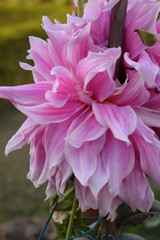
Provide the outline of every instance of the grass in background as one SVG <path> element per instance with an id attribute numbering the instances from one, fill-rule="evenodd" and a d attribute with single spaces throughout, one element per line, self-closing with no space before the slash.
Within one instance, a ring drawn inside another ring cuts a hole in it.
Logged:
<path id="1" fill-rule="evenodd" d="M 37 3 L 34 1 L 24 1 L 20 0 L 20 4 L 15 4 L 14 1 L 10 1 L 0 2 L 0 85 L 16 85 L 22 83 L 33 82 L 31 74 L 25 71 L 20 69 L 18 62 L 21 61 L 26 61 L 24 56 L 28 55 L 26 51 L 30 48 L 29 43 L 28 36 L 38 36 L 46 40 L 47 36 L 41 26 L 42 20 L 42 16 L 47 15 L 53 22 L 55 18 L 62 22 L 66 22 L 66 13 L 71 13 L 73 9 L 73 5 L 64 3 L 67 1 L 59 1 L 59 0 Z"/>
<path id="2" fill-rule="evenodd" d="M 61 1 L 63 0 L 46 1 L 38 3 L 34 0 L 22 1 L 24 0 L 15 1 L 11 0 L 5 1 L 0 0 L 0 5 L 0 85 L 13 85 L 26 84 L 34 81 L 33 80 L 32 75 L 30 71 L 25 71 L 19 67 L 19 61 L 27 62 L 26 58 L 27 54 L 27 50 L 30 48 L 28 36 L 35 36 L 43 38 L 44 40 L 47 39 L 47 35 L 41 26 L 42 20 L 42 16 L 47 15 L 53 22 L 55 18 L 60 21 L 64 23 L 66 20 L 66 13 L 70 13 L 74 10 L 73 6 L 72 1 Z M 9 108 L 9 105 L 3 101 L 0 105 L 0 111 L 2 112 Z"/>

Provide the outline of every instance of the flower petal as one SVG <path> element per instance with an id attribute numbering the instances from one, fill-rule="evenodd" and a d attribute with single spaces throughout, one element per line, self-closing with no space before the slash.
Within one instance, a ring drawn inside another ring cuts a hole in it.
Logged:
<path id="1" fill-rule="evenodd" d="M 102 53 L 97 53 L 89 52 L 88 56 L 80 61 L 78 66 L 78 70 L 79 76 L 82 81 L 84 85 L 84 91 L 87 93 L 92 92 L 92 96 L 93 98 L 98 100 L 101 102 L 107 99 L 107 97 L 111 95 L 115 87 L 115 82 L 113 81 L 113 77 L 115 69 L 115 65 L 117 60 L 120 56 L 121 50 L 120 48 L 112 48 L 107 50 Z"/>
<path id="2" fill-rule="evenodd" d="M 102 136 L 105 133 L 106 129 L 107 128 L 102 127 L 97 122 L 93 114 L 90 109 L 88 109 L 84 112 L 74 120 L 73 121 L 68 130 L 66 141 L 72 145 L 73 147 L 78 148 L 80 147 L 86 142 L 95 140 Z"/>
<path id="3" fill-rule="evenodd" d="M 146 184 L 148 185 L 148 186 L 146 190 L 144 201 L 142 203 L 139 207 L 140 211 L 144 212 L 148 212 L 152 206 L 154 199 L 154 194 L 150 186 L 149 185 L 148 180 Z"/>
<path id="4" fill-rule="evenodd" d="M 48 47 L 49 53 L 55 65 L 57 65 L 64 66 L 63 57 L 62 58 L 65 45 L 68 39 L 68 26 L 64 24 L 54 24 L 50 21 L 48 17 L 44 16 L 42 20 L 43 22 L 43 27 L 50 39 Z"/>
<path id="5" fill-rule="evenodd" d="M 100 12 L 103 10 L 103 11 L 107 11 L 111 10 L 114 6 L 119 0 L 110 0 L 110 1 L 106 3 L 106 1 L 102 0 L 89 0 L 87 4 L 86 5 L 84 12 L 83 18 L 94 20 L 94 19 L 99 17 Z"/>
<path id="6" fill-rule="evenodd" d="M 104 161 L 103 163 L 104 159 L 100 156 L 102 155 L 99 155 L 98 158 L 96 169 L 96 170 L 92 176 L 90 178 L 88 182 L 88 186 L 92 193 L 95 198 L 97 199 L 99 193 L 104 186 L 104 185 L 108 183 L 109 177 L 108 172 L 104 166 Z"/>
<path id="7" fill-rule="evenodd" d="M 132 108 L 128 106 L 120 107 L 117 106 L 113 104 L 107 103 L 101 104 L 94 102 L 93 101 L 93 106 L 92 104 L 94 114 L 96 118 L 96 119 L 103 127 L 110 128 L 114 136 L 118 139 L 129 143 L 128 136 L 134 132 L 136 127 L 137 122 L 137 118 L 135 113 Z"/>
<path id="8" fill-rule="evenodd" d="M 131 207 L 134 212 L 137 209 L 142 209 L 144 210 L 143 206 L 146 195 L 147 189 L 150 188 L 148 184 L 148 181 L 146 177 L 142 171 L 138 162 L 138 160 L 136 160 L 134 168 L 131 174 L 122 182 L 120 191 L 120 195 L 121 199 Z M 147 205 L 147 211 L 149 210 L 153 202 L 153 193 L 151 198 Z"/>
<path id="9" fill-rule="evenodd" d="M 98 195 L 98 206 L 99 212 L 101 216 L 106 216 L 109 212 L 110 206 L 112 202 L 113 198 L 110 193 L 108 187 L 107 183 L 103 188 Z"/>
<path id="10" fill-rule="evenodd" d="M 149 108 L 153 110 L 159 111 L 160 113 L 160 103 L 159 105 L 160 101 L 160 93 L 158 92 L 159 93 L 152 91 L 150 91 L 150 99 L 145 103 L 144 107 Z"/>
<path id="11" fill-rule="evenodd" d="M 37 134 L 36 135 L 32 140 L 30 146 L 30 170 L 27 176 L 27 178 L 31 180 L 36 187 L 38 187 L 38 181 L 44 166 L 46 155 L 45 149 L 44 148 L 42 138 L 43 140 L 43 131 L 42 131 Z M 46 177 L 45 182 L 47 179 Z"/>
<path id="12" fill-rule="evenodd" d="M 157 1 L 143 0 L 140 1 L 138 0 L 134 1 L 129 1 L 126 19 L 125 38 L 125 45 L 124 43 L 125 48 L 125 52 L 129 52 L 130 54 L 131 59 L 133 59 L 137 56 L 142 52 L 143 52 L 146 47 L 142 42 L 141 38 L 139 37 L 138 33 L 135 32 L 136 29 L 141 29 L 151 33 L 156 33 L 156 22 L 160 8 L 160 3 L 156 2 Z"/>
<path id="13" fill-rule="evenodd" d="M 129 77 L 129 82 L 127 81 L 121 86 L 117 88 L 113 94 L 107 100 L 119 106 L 123 106 L 128 105 L 134 107 L 134 108 L 142 105 L 148 100 L 150 95 L 145 86 L 144 87 L 144 82 L 138 73 L 135 73 L 130 79 Z"/>
<path id="14" fill-rule="evenodd" d="M 65 159 L 64 154 L 64 149 L 65 141 L 64 139 L 66 135 L 68 128 L 71 122 L 71 120 L 69 121 L 65 121 L 64 123 L 56 124 L 48 124 L 45 128 L 44 133 L 44 137 L 43 142 L 46 153 L 46 157 L 44 166 L 40 177 L 39 178 L 38 183 L 39 185 L 45 182 L 46 177 L 46 175 L 49 180 L 53 175 L 54 171 L 53 169 L 54 167 L 58 167 L 59 169 L 59 166 L 64 160 Z M 59 170 L 54 170 L 57 171 Z"/>
<path id="15" fill-rule="evenodd" d="M 88 142 L 84 143 L 81 147 L 77 149 L 73 147 L 68 143 L 66 141 L 65 150 L 65 155 L 66 159 L 71 167 L 75 176 L 78 180 L 83 186 L 87 186 L 88 181 L 89 179 L 94 173 L 96 169 L 98 158 L 98 156 L 104 144 L 105 138 L 104 134 L 103 136 L 93 141 Z"/>
<path id="16" fill-rule="evenodd" d="M 7 87 L 0 87 L 0 98 L 3 98 L 11 101 L 14 105 L 19 104 L 29 106 L 31 106 L 44 103 L 45 102 L 46 102 L 45 96 L 45 92 L 51 89 L 52 85 L 47 83 L 39 83 L 35 84 L 28 84 L 19 86 Z"/>
<path id="17" fill-rule="evenodd" d="M 104 0 L 89 0 L 85 7 L 84 12 L 83 18 L 88 19 L 94 20 L 95 18 L 99 17 L 99 15 L 102 9 L 101 6 L 104 6 Z"/>
<path id="18" fill-rule="evenodd" d="M 30 55 L 26 58 L 31 59 L 33 59 L 35 66 L 37 70 L 44 79 L 48 81 L 53 81 L 53 77 L 50 74 L 50 70 L 53 68 L 54 64 L 52 60 L 49 55 L 48 48 L 48 43 L 45 41 L 39 38 L 35 37 L 30 37 L 29 39 L 31 47 L 31 48 L 29 51 Z M 38 50 L 41 49 L 41 51 Z"/>
<path id="19" fill-rule="evenodd" d="M 156 137 L 153 136 L 154 132 L 142 123 L 143 122 L 138 120 L 137 128 L 135 132 L 132 134 L 132 138 L 133 138 L 136 144 L 140 154 L 140 163 L 142 170 L 159 184 L 160 184 L 160 143 Z"/>
<path id="20" fill-rule="evenodd" d="M 66 55 L 66 64 L 68 64 L 71 69 L 75 74 L 77 70 L 77 65 L 79 61 L 87 56 L 89 47 L 89 41 L 90 27 L 90 23 L 88 23 L 84 28 L 79 30 L 78 34 L 74 36 L 69 40 L 67 44 Z M 79 47 L 80 46 L 82 47 Z"/>
<path id="21" fill-rule="evenodd" d="M 38 132 L 39 131 L 44 128 L 43 127 L 43 126 L 38 125 L 32 121 L 32 120 L 28 118 L 22 125 L 16 133 L 9 141 L 6 146 L 5 150 L 5 154 L 7 155 L 11 152 L 13 151 L 21 148 L 26 144 L 30 143 L 30 142 Z"/>
<path id="22" fill-rule="evenodd" d="M 87 210 L 91 208 L 93 209 L 97 209 L 97 202 L 92 193 L 88 187 L 84 187 L 76 178 L 74 182 L 75 187 L 76 195 L 78 199 L 80 207 L 82 211 L 82 212 Z"/>
<path id="23" fill-rule="evenodd" d="M 58 167 L 54 167 L 57 169 L 55 171 L 52 170 L 52 176 L 51 178 L 48 182 L 47 188 L 46 190 L 46 194 L 47 198 L 46 199 L 50 198 L 52 194 L 53 194 L 56 190 L 59 195 L 63 195 L 66 185 L 68 179 L 71 177 L 72 171 L 70 167 L 66 161 L 63 161 Z M 54 171 L 56 173 L 53 176 L 53 173 Z"/>
<path id="24" fill-rule="evenodd" d="M 151 59 L 148 54 L 144 51 L 144 52 L 140 54 L 140 55 L 137 63 L 129 58 L 129 54 L 127 53 L 124 54 L 124 58 L 126 62 L 129 66 L 134 67 L 138 72 L 142 78 L 147 84 L 150 87 L 152 87 L 154 83 L 159 70 L 159 68 Z"/>
<path id="25" fill-rule="evenodd" d="M 110 131 L 107 131 L 105 144 L 102 150 L 101 155 L 103 162 L 103 167 L 105 168 L 106 174 L 108 177 L 108 184 L 109 192 L 115 197 L 119 192 L 121 184 L 124 178 L 126 178 L 131 172 L 133 168 L 135 159 L 133 146 L 131 145 L 127 145 L 126 143 L 115 138 L 114 137 Z"/>
<path id="26" fill-rule="evenodd" d="M 144 123 L 148 126 L 156 127 L 160 127 L 160 111 L 157 111 L 151 108 L 143 107 L 139 107 L 135 110 L 138 117 L 143 120 Z"/>
<path id="27" fill-rule="evenodd" d="M 76 113 L 82 111 L 85 105 L 78 101 L 68 101 L 64 106 L 60 108 L 56 108 L 51 105 L 52 104 L 45 103 L 40 105 L 28 107 L 29 106 L 25 106 L 18 104 L 16 104 L 16 108 L 28 116 L 37 123 L 42 124 L 57 123 L 62 122 L 68 119 Z"/>
<path id="28" fill-rule="evenodd" d="M 60 108 L 64 106 L 67 102 L 69 98 L 69 94 L 67 95 L 66 95 L 59 93 L 55 92 L 57 93 L 51 91 L 47 91 L 46 94 L 46 100 L 52 105 L 54 106 L 52 107 L 59 108 Z"/>

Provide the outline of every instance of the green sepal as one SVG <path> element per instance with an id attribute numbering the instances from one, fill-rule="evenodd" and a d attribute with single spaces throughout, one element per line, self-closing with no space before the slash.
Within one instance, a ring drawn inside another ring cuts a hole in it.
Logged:
<path id="1" fill-rule="evenodd" d="M 143 43 L 147 46 L 153 46 L 157 41 L 157 35 L 155 34 L 150 33 L 146 31 L 139 29 L 134 30 L 138 33 Z"/>

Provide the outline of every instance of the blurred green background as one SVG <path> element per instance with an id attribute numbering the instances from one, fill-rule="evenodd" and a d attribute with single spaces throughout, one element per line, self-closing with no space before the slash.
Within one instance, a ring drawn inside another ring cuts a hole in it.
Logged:
<path id="1" fill-rule="evenodd" d="M 19 61 L 27 62 L 26 61 L 27 50 L 30 48 L 29 43 L 28 36 L 38 36 L 46 40 L 47 36 L 41 26 L 42 20 L 42 16 L 47 15 L 53 22 L 55 18 L 62 22 L 66 22 L 66 13 L 71 13 L 74 9 L 72 1 L 66 0 L 0 0 L 0 85 L 16 85 L 33 82 L 31 72 L 22 70 L 19 66 Z M 26 117 L 17 111 L 8 101 L 0 100 L 0 223 L 10 220 L 16 217 L 39 216 L 48 216 L 49 206 L 49 201 L 45 202 L 45 185 L 37 189 L 26 178 L 29 167 L 29 147 L 25 147 L 21 150 L 13 152 L 6 158 L 4 154 L 5 146 L 7 142 L 20 126 Z"/>
<path id="2" fill-rule="evenodd" d="M 47 15 L 53 22 L 55 18 L 62 22 L 66 22 L 66 13 L 70 13 L 75 9 L 71 0 L 0 0 L 0 85 L 16 85 L 33 82 L 31 72 L 22 70 L 19 66 L 19 61 L 27 62 L 26 57 L 29 46 L 28 36 L 37 36 L 46 39 L 47 37 L 41 26 L 42 16 Z M 29 147 L 27 146 L 20 150 L 12 153 L 6 158 L 4 154 L 5 146 L 7 142 L 16 131 L 24 120 L 25 116 L 18 112 L 9 102 L 0 99 L 0 223 L 2 223 L 17 217 L 31 217 L 35 216 L 44 217 L 48 217 L 49 205 L 49 201 L 44 202 L 45 196 L 45 185 L 36 190 L 31 182 L 26 179 L 26 177 L 29 167 Z M 160 239 L 160 220 L 155 226 L 150 229 L 144 227 L 140 225 L 136 228 L 131 228 L 129 231 L 138 232 L 144 236 L 149 240 L 156 240 Z M 156 198 L 160 200 L 160 191 L 157 185 L 153 184 Z"/>

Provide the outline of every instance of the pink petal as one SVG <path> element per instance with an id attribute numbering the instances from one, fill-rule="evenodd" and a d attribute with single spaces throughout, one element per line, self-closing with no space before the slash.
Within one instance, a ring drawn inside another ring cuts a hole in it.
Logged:
<path id="1" fill-rule="evenodd" d="M 34 52 L 38 54 L 39 55 L 41 55 L 42 54 L 45 61 L 46 61 L 47 65 L 51 67 L 52 65 L 52 59 L 50 59 L 48 52 L 48 43 L 40 38 L 36 37 L 32 37 L 34 36 L 30 37 L 29 36 L 29 40 L 31 48 L 28 52 L 31 54 L 29 55 L 28 59 L 32 59 L 32 52 Z"/>
<path id="2" fill-rule="evenodd" d="M 160 142 L 155 138 L 155 132 L 145 124 L 144 123 L 140 118 L 138 118 L 136 131 L 134 132 L 138 134 L 138 136 L 141 136 L 146 142 L 151 143 L 156 143 L 154 144 L 158 146 Z"/>
<path id="3" fill-rule="evenodd" d="M 160 184 L 160 142 L 154 136 L 154 132 L 146 126 L 140 121 L 138 121 L 137 128 L 135 132 L 134 132 L 132 136 L 136 144 L 140 154 L 140 163 L 142 170 L 159 184 Z"/>
<path id="4" fill-rule="evenodd" d="M 151 33 L 156 33 L 156 22 L 160 8 L 160 3 L 156 3 L 155 1 L 145 0 L 139 1 L 135 0 L 137 1 L 129 1 L 129 3 L 126 20 L 125 38 L 125 42 L 124 47 L 125 45 L 125 52 L 129 52 L 130 54 L 131 59 L 133 59 L 141 53 L 143 52 L 146 47 L 142 42 L 142 41 L 137 32 L 134 31 L 137 29 L 141 29 Z"/>
<path id="5" fill-rule="evenodd" d="M 114 94 L 112 94 L 112 96 L 108 98 L 108 102 L 109 101 L 117 105 L 122 106 L 128 105 L 134 107 L 134 108 L 142 105 L 148 100 L 150 95 L 145 86 L 144 87 L 144 82 L 138 73 L 135 73 L 130 79 L 129 77 L 129 82 L 127 81 L 121 86 L 116 89 Z"/>
<path id="6" fill-rule="evenodd" d="M 136 109 L 136 113 L 139 118 L 142 119 L 145 124 L 149 126 L 156 127 L 160 127 L 160 111 L 156 111 L 156 110 L 145 107 L 139 107 Z"/>
<path id="7" fill-rule="evenodd" d="M 144 212 L 148 212 L 152 206 L 154 199 L 154 193 L 152 191 L 151 186 L 150 188 L 149 184 L 147 184 L 148 186 L 146 190 L 144 201 L 142 203 L 139 207 L 140 211 Z"/>
<path id="8" fill-rule="evenodd" d="M 45 127 L 44 134 L 44 138 L 43 140 L 46 153 L 46 157 L 44 167 L 40 177 L 38 181 L 38 184 L 42 184 L 45 180 L 44 180 L 46 177 L 46 175 L 49 180 L 53 175 L 53 168 L 58 166 L 64 159 L 64 147 L 65 141 L 64 139 L 66 135 L 68 128 L 71 122 L 72 121 L 66 121 L 66 122 L 59 124 L 49 124 Z"/>
<path id="9" fill-rule="evenodd" d="M 45 92 L 51 89 L 52 85 L 48 83 L 39 83 L 35 84 L 28 84 L 19 86 L 9 87 L 0 87 L 0 98 L 3 98 L 11 101 L 14 105 L 19 104 L 23 105 L 31 106 L 44 103 L 45 102 L 46 102 L 45 96 Z"/>
<path id="10" fill-rule="evenodd" d="M 101 155 L 103 162 L 103 166 L 105 169 L 108 179 L 109 185 L 108 183 L 109 192 L 114 196 L 118 195 L 122 181 L 125 178 L 130 174 L 133 168 L 135 159 L 133 146 L 131 145 L 127 145 L 126 143 L 115 138 L 114 137 L 110 131 L 107 131 L 106 137 L 106 141 L 101 153 Z"/>
<path id="11" fill-rule="evenodd" d="M 67 26 L 65 27 L 61 24 L 56 24 L 56 25 L 51 22 L 48 17 L 44 16 L 43 19 L 43 27 L 50 39 L 48 47 L 49 53 L 55 65 L 59 65 L 62 66 L 64 65 L 62 55 L 63 57 L 63 50 L 68 39 L 68 32 L 63 30 L 67 30 Z"/>
<path id="12" fill-rule="evenodd" d="M 47 154 L 47 159 L 50 168 L 56 166 L 61 163 L 64 158 L 64 151 L 65 137 L 67 133 L 68 128 L 71 122 L 72 121 L 65 121 L 64 123 L 56 124 L 50 124 L 45 127 L 45 133 L 44 144 Z"/>
<path id="13" fill-rule="evenodd" d="M 146 177 L 142 171 L 137 160 L 135 163 L 134 169 L 133 170 L 131 174 L 123 181 L 121 186 L 120 195 L 121 199 L 131 207 L 134 212 L 137 209 L 143 209 L 144 201 L 146 197 L 146 193 L 148 188 L 149 188 L 148 183 L 148 181 Z M 153 194 L 152 192 L 152 197 L 148 203 L 147 210 L 147 212 L 150 208 L 153 202 Z"/>
<path id="14" fill-rule="evenodd" d="M 158 92 L 159 93 L 152 91 L 150 91 L 150 99 L 145 103 L 144 107 L 152 109 L 156 111 L 159 111 L 160 113 L 160 103 L 159 105 L 160 101 L 160 93 Z"/>
<path id="15" fill-rule="evenodd" d="M 87 210 L 91 208 L 93 209 L 97 209 L 97 202 L 93 195 L 88 187 L 84 187 L 76 178 L 74 182 L 75 187 L 76 195 L 78 199 L 80 207 L 82 211 L 82 212 Z"/>
<path id="16" fill-rule="evenodd" d="M 74 0 L 74 3 L 75 7 L 78 7 L 78 0 Z"/>
<path id="17" fill-rule="evenodd" d="M 109 214 L 107 219 L 112 220 L 110 221 L 114 221 L 116 219 L 117 215 L 116 211 L 118 207 L 122 202 L 122 201 L 119 197 L 115 197 L 112 201 L 110 208 Z"/>
<path id="18" fill-rule="evenodd" d="M 160 33 L 160 19 L 158 19 L 156 23 L 156 27 L 157 33 Z"/>
<path id="19" fill-rule="evenodd" d="M 154 63 L 153 62 L 147 53 L 144 50 L 144 52 L 140 54 L 140 55 L 137 63 L 129 58 L 129 54 L 127 53 L 124 54 L 124 58 L 127 64 L 132 67 L 136 69 L 142 78 L 147 84 L 149 87 L 153 86 L 154 83 L 159 70 L 159 67 Z"/>
<path id="20" fill-rule="evenodd" d="M 89 51 L 88 56 L 80 61 L 78 65 L 78 72 L 80 77 L 85 85 L 86 86 L 90 80 L 91 79 L 98 73 L 107 70 L 110 77 L 114 77 L 113 76 L 115 69 L 115 65 L 117 60 L 120 56 L 121 52 L 121 49 L 119 48 L 113 48 L 97 53 Z"/>
<path id="21" fill-rule="evenodd" d="M 102 0 L 89 0 L 87 4 L 86 5 L 84 12 L 83 18 L 94 20 L 94 19 L 99 17 L 100 13 L 102 10 L 107 11 L 111 10 L 113 7 L 119 0 L 112 0 L 106 3 L 106 1 Z"/>
<path id="22" fill-rule="evenodd" d="M 38 125 L 32 121 L 32 120 L 28 118 L 22 125 L 16 133 L 9 141 L 6 146 L 5 150 L 5 154 L 7 155 L 11 152 L 13 151 L 21 148 L 26 144 L 30 143 L 31 139 L 33 139 L 36 133 L 37 135 L 38 131 L 42 129 L 44 127 L 39 125 Z"/>
<path id="23" fill-rule="evenodd" d="M 79 77 L 81 78 L 82 82 L 84 85 L 84 91 L 87 93 L 92 92 L 92 97 L 102 102 L 103 101 L 107 99 L 107 97 L 111 95 L 115 87 L 115 82 L 113 81 L 113 77 L 115 69 L 115 65 L 117 60 L 119 57 L 121 52 L 120 48 L 111 48 L 113 49 L 109 49 L 102 53 L 97 53 L 89 52 L 88 56 L 79 62 L 78 69 Z"/>
<path id="24" fill-rule="evenodd" d="M 50 57 L 56 66 L 57 65 L 62 66 L 64 65 L 63 58 L 59 51 L 61 51 L 62 54 L 62 50 L 65 46 L 64 32 L 62 31 L 55 31 L 53 32 L 49 30 L 48 29 L 47 33 L 50 38 L 48 41 L 48 50 Z"/>
<path id="25" fill-rule="evenodd" d="M 49 66 L 45 61 L 43 58 L 43 55 L 40 54 L 40 55 L 33 51 L 32 52 L 32 56 L 34 60 L 35 64 L 35 66 L 37 70 L 43 78 L 47 81 L 53 82 L 54 81 L 54 77 L 52 76 L 51 76 L 50 72 L 54 65 L 55 64 L 53 64 Z"/>
<path id="26" fill-rule="evenodd" d="M 55 108 L 60 108 L 64 106 L 71 97 L 70 101 L 71 100 L 72 102 L 72 98 L 77 98 L 77 92 L 75 87 L 75 83 L 73 82 L 72 77 L 68 70 L 65 67 L 61 66 L 56 66 L 51 70 L 51 74 L 54 75 L 55 75 L 56 79 L 53 84 L 52 91 L 48 91 L 46 94 L 46 98 L 48 102 L 52 104 Z"/>
<path id="27" fill-rule="evenodd" d="M 41 131 L 32 139 L 30 147 L 30 170 L 27 176 L 27 178 L 31 180 L 36 187 L 38 187 L 38 181 L 44 166 L 46 154 L 43 144 L 42 140 L 43 138 L 43 131 Z M 46 179 L 44 180 L 47 180 L 47 176 Z"/>
<path id="28" fill-rule="evenodd" d="M 34 67 L 28 64 L 23 62 L 19 62 L 20 67 L 24 69 L 24 70 L 28 70 L 31 71 L 35 68 Z"/>
<path id="29" fill-rule="evenodd" d="M 51 74 L 56 77 L 56 79 L 54 83 L 53 82 L 53 87 L 52 91 L 54 92 L 58 92 L 66 95 L 70 94 L 71 95 L 76 95 L 75 82 L 73 81 L 73 77 L 69 71 L 68 70 L 68 69 L 62 66 L 56 66 L 51 70 Z"/>
<path id="30" fill-rule="evenodd" d="M 129 143 L 128 136 L 134 132 L 136 127 L 137 122 L 137 118 L 135 113 L 132 108 L 128 106 L 120 107 L 117 106 L 113 104 L 107 103 L 101 104 L 94 102 L 93 103 L 92 108 L 97 121 L 104 127 L 109 128 L 110 128 L 114 136 L 118 139 Z"/>
<path id="31" fill-rule="evenodd" d="M 73 147 L 78 148 L 80 147 L 86 142 L 95 140 L 102 136 L 105 133 L 106 129 L 106 128 L 100 126 L 97 122 L 93 114 L 90 109 L 88 109 L 84 112 L 74 120 L 73 121 L 68 130 L 66 141 L 72 145 Z"/>
<path id="32" fill-rule="evenodd" d="M 117 60 L 120 56 L 121 52 L 121 49 L 119 48 L 110 48 L 112 49 L 108 49 L 103 52 L 96 53 L 94 52 L 90 52 L 89 50 L 88 56 L 80 61 L 78 67 L 78 72 L 80 77 L 85 85 L 86 86 L 93 77 L 98 73 L 105 72 L 103 71 L 108 71 L 109 76 L 112 78 L 114 74 L 115 69 L 115 65 Z"/>
<path id="33" fill-rule="evenodd" d="M 60 93 L 56 93 L 51 91 L 47 91 L 46 94 L 46 100 L 52 105 L 54 105 L 52 106 L 56 108 L 60 108 L 62 107 L 66 104 L 69 98 L 69 95 L 65 95 Z"/>
<path id="34" fill-rule="evenodd" d="M 47 189 L 46 188 L 46 193 L 47 199 L 51 197 L 51 196 L 56 190 L 59 195 L 63 195 L 66 185 L 67 181 L 71 176 L 72 172 L 70 166 L 64 160 L 64 162 L 60 164 L 58 168 L 56 169 L 55 173 L 48 182 Z"/>
<path id="35" fill-rule="evenodd" d="M 115 198 L 110 194 L 107 183 L 99 193 L 98 196 L 98 207 L 100 215 L 101 216 L 105 216 L 109 213 L 113 198 Z"/>
<path id="36" fill-rule="evenodd" d="M 104 1 L 102 0 L 89 0 L 87 4 L 86 5 L 84 12 L 83 18 L 94 20 L 95 18 L 99 17 L 99 15 L 102 9 L 101 6 L 104 6 Z"/>
<path id="37" fill-rule="evenodd" d="M 160 43 L 160 34 L 158 35 L 157 36 L 158 40 L 157 41 L 154 45 L 148 48 L 147 50 L 154 58 L 160 67 L 160 51 L 159 47 Z M 160 25 L 160 21 L 157 22 L 159 22 L 158 25 Z"/>
<path id="38" fill-rule="evenodd" d="M 108 171 L 106 171 L 106 169 L 104 165 L 105 165 L 104 160 L 101 156 L 98 156 L 98 159 L 95 173 L 91 176 L 88 182 L 88 186 L 90 189 L 94 197 L 97 199 L 99 193 L 104 186 L 104 185 L 108 183 L 109 178 Z"/>
<path id="39" fill-rule="evenodd" d="M 28 116 L 37 123 L 42 124 L 57 123 L 62 122 L 66 120 L 75 114 L 75 113 L 80 112 L 83 110 L 84 106 L 81 102 L 77 101 L 68 101 L 64 106 L 60 108 L 56 108 L 51 105 L 52 104 L 45 103 L 40 105 L 34 106 L 25 106 L 18 104 L 16 104 L 16 108 Z"/>
<path id="40" fill-rule="evenodd" d="M 78 180 L 83 186 L 87 186 L 88 181 L 89 179 L 94 173 L 96 169 L 98 158 L 98 156 L 104 144 L 105 138 L 105 136 L 103 136 L 98 139 L 93 141 L 92 141 L 84 143 L 81 147 L 77 149 L 73 147 L 68 143 L 66 141 L 65 151 L 65 155 L 66 159 L 71 167 L 75 176 Z"/>
<path id="41" fill-rule="evenodd" d="M 113 92 L 115 87 L 115 82 L 109 76 L 107 71 L 100 73 L 98 73 L 90 80 L 88 84 L 86 84 L 85 89 L 86 92 L 93 92 L 92 97 L 95 99 L 100 100 L 98 101 L 102 102 L 108 98 Z"/>
<path id="42" fill-rule="evenodd" d="M 50 70 L 53 68 L 54 64 L 54 63 L 50 57 L 49 55 L 48 48 L 48 43 L 41 39 L 36 37 L 31 37 L 29 38 L 30 42 L 31 48 L 29 51 L 30 55 L 29 55 L 28 59 L 33 59 L 33 60 L 35 64 L 36 68 L 41 75 L 48 81 L 52 81 L 53 79 L 53 78 L 50 74 Z"/>
<path id="43" fill-rule="evenodd" d="M 66 64 L 68 64 L 71 69 L 75 74 L 77 70 L 77 65 L 80 60 L 86 57 L 88 53 L 89 43 L 90 26 L 89 22 L 87 26 L 86 26 L 82 29 L 80 29 L 78 33 L 69 40 L 67 44 L 66 55 Z M 82 47 L 79 47 L 80 46 Z"/>
<path id="44" fill-rule="evenodd" d="M 104 44 L 107 45 L 106 40 L 107 40 L 109 35 L 110 21 L 110 11 L 104 11 L 106 12 L 101 12 L 99 17 L 92 22 L 91 27 L 91 35 L 95 44 L 98 45 Z M 110 2 L 112 2 L 111 0 Z M 107 25 L 106 23 L 107 21 Z"/>

